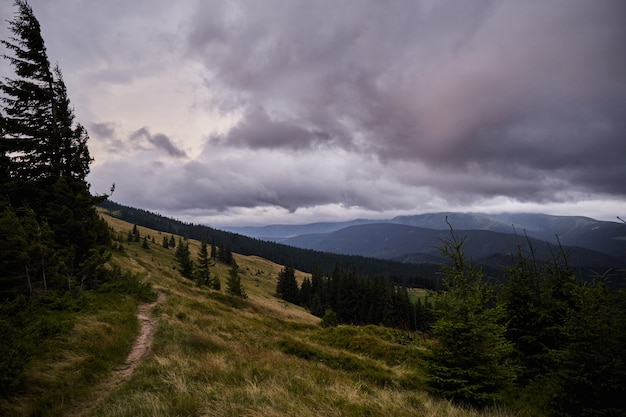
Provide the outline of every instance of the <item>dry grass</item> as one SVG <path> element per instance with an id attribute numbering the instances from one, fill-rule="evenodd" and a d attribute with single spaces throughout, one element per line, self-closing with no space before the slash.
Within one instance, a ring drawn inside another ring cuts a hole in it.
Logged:
<path id="1" fill-rule="evenodd" d="M 447 402 L 433 399 L 418 388 L 424 383 L 418 356 L 425 342 L 419 338 L 407 343 L 407 336 L 391 330 L 368 326 L 366 338 L 349 330 L 330 333 L 318 326 L 319 320 L 301 308 L 278 300 L 274 295 L 277 276 L 282 267 L 259 257 L 234 255 L 241 270 L 241 279 L 249 298 L 245 300 L 236 299 L 225 293 L 198 287 L 192 282 L 181 277 L 174 269 L 173 250 L 161 248 L 162 234 L 140 227 L 141 235 L 154 236 L 156 244 L 150 244 L 150 250 L 141 249 L 141 244 L 123 242 L 124 251 L 115 253 L 112 261 L 139 274 L 161 292 L 167 293 L 167 300 L 152 310 L 158 321 L 152 351 L 128 382 L 99 404 L 94 416 L 312 416 L 470 416 L 507 417 L 512 415 L 501 411 L 479 412 L 459 408 Z M 84 334 L 107 333 L 106 326 L 95 323 L 93 328 L 81 321 L 77 328 Z M 133 226 L 104 215 L 111 227 L 124 234 Z M 413 358 L 398 364 L 381 352 L 382 348 Z M 228 274 L 228 266 L 216 264 L 211 269 L 224 283 Z M 189 241 L 194 256 L 199 246 L 197 241 Z M 336 338 L 354 337 L 352 346 Z M 297 271 L 300 280 L 306 275 Z"/>

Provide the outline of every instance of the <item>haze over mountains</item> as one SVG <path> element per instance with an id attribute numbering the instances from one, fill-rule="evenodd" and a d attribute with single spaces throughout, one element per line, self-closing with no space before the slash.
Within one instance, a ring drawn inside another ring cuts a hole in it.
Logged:
<path id="1" fill-rule="evenodd" d="M 567 255 L 570 264 L 576 266 L 603 269 L 626 266 L 626 225 L 619 222 L 600 221 L 586 217 L 522 213 L 483 214 L 479 213 L 448 213 L 442 212 L 398 217 L 387 220 L 358 219 L 346 222 L 332 222 L 297 225 L 271 225 L 260 227 L 230 227 L 225 230 L 264 240 L 274 241 L 297 247 L 335 253 L 356 255 L 418 263 L 442 261 L 438 248 L 443 238 L 450 237 L 450 226 L 446 223 L 446 219 L 460 238 L 466 238 L 465 254 L 473 260 L 486 265 L 497 266 L 510 262 L 511 256 L 519 244 L 528 253 L 528 243 L 532 247 L 538 260 L 547 260 L 560 253 L 559 241 Z"/>

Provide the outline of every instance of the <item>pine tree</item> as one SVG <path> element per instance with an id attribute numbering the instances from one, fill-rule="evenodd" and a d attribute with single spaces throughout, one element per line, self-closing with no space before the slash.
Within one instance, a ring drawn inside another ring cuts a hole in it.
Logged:
<path id="1" fill-rule="evenodd" d="M 433 332 L 437 339 L 427 359 L 427 383 L 431 392 L 459 403 L 465 403 L 477 406 L 486 406 L 501 400 L 500 394 L 515 380 L 516 368 L 509 362 L 513 346 L 504 338 L 506 327 L 500 323 L 504 313 L 500 306 L 495 306 L 493 291 L 485 282 L 481 270 L 466 261 L 462 249 L 464 241 L 457 238 L 453 232 L 452 239 L 443 241 L 442 253 L 450 260 L 450 264 L 443 267 L 445 291 L 438 297 L 437 312 L 438 318 L 433 327 Z"/>
<path id="2" fill-rule="evenodd" d="M 295 275 L 295 270 L 289 261 L 285 266 L 283 270 L 279 273 L 277 283 L 276 292 L 279 297 L 284 300 L 292 303 L 297 304 L 299 300 L 299 293 L 298 286 Z"/>
<path id="3" fill-rule="evenodd" d="M 167 237 L 165 236 L 163 236 L 162 244 L 163 248 L 168 249 L 169 249 L 169 241 Z"/>
<path id="4" fill-rule="evenodd" d="M 608 288 L 603 277 L 599 277 L 594 283 L 578 283 L 572 287 L 573 297 L 560 330 L 562 334 L 563 345 L 549 352 L 554 364 L 545 377 L 551 408 L 555 416 L 626 416 L 626 398 L 623 394 L 626 381 L 626 290 L 614 291 Z"/>
<path id="5" fill-rule="evenodd" d="M 4 56 L 14 68 L 18 78 L 12 79 L 6 78 L 0 85 L 0 89 L 4 94 L 0 99 L 4 103 L 2 137 L 2 146 L 0 152 L 3 161 L 9 164 L 5 172 L 14 178 L 30 180 L 41 180 L 63 176 L 83 181 L 88 173 L 91 160 L 87 146 L 88 135 L 83 126 L 74 124 L 74 117 L 61 72 L 58 66 L 51 68 L 42 36 L 40 26 L 31 8 L 25 0 L 15 0 L 18 10 L 15 19 L 9 23 L 14 36 L 1 42 L 13 54 Z"/>
<path id="6" fill-rule="evenodd" d="M 238 265 L 234 261 L 229 271 L 229 276 L 226 284 L 227 286 L 227 292 L 238 297 L 243 298 L 247 298 L 246 292 L 242 285 L 241 280 L 238 273 Z"/>
<path id="7" fill-rule="evenodd" d="M 196 278 L 197 283 L 202 285 L 211 286 L 211 280 L 209 266 L 210 266 L 210 262 L 207 245 L 204 239 L 201 244 L 197 259 Z"/>
<path id="8" fill-rule="evenodd" d="M 211 286 L 211 288 L 217 291 L 220 291 L 221 289 L 221 281 L 219 277 L 220 276 L 215 275 L 212 279 Z"/>
<path id="9" fill-rule="evenodd" d="M 181 275 L 186 278 L 193 279 L 193 263 L 190 257 L 189 245 L 181 242 L 180 241 L 178 245 L 177 249 L 175 253 L 175 258 L 178 264 Z"/>
<path id="10" fill-rule="evenodd" d="M 224 243 L 218 247 L 217 252 L 217 257 L 218 261 L 227 265 L 231 265 L 234 261 L 234 260 L 230 246 L 228 243 Z"/>
<path id="11" fill-rule="evenodd" d="M 626 341 L 626 293 L 609 289 L 603 277 L 593 282 L 579 282 L 567 264 L 567 260 L 563 253 L 543 266 L 535 261 L 532 247 L 526 256 L 519 247 L 513 265 L 506 270 L 506 283 L 501 294 L 501 301 L 507 313 L 505 319 L 508 324 L 507 337 L 513 344 L 521 370 L 517 388 L 524 396 L 541 391 L 541 396 L 535 395 L 533 403 L 529 408 L 534 412 L 558 416 L 578 415 L 583 416 L 610 415 L 622 415 L 617 411 L 626 409 L 626 399 L 620 393 L 626 384 L 626 363 L 623 352 Z"/>
<path id="12" fill-rule="evenodd" d="M 55 175 L 84 180 L 89 172 L 89 165 L 93 160 L 90 155 L 87 145 L 88 135 L 85 129 L 82 125 L 73 123 L 75 118 L 67 93 L 60 68 L 56 65 L 53 70 L 54 80 L 53 85 L 54 95 L 56 103 L 56 117 L 57 126 L 55 130 L 57 136 L 52 154 L 52 168 Z"/>
<path id="13" fill-rule="evenodd" d="M 320 268 L 316 267 L 313 271 L 311 278 L 311 293 L 312 291 L 310 311 L 314 316 L 322 317 L 328 305 L 326 286 L 326 282 L 323 276 L 323 273 Z"/>
<path id="14" fill-rule="evenodd" d="M 66 253 L 63 260 L 54 261 L 54 246 L 53 233 L 49 228 L 47 223 L 42 223 L 38 220 L 35 212 L 28 207 L 19 208 L 20 219 L 27 241 L 27 263 L 25 266 L 26 281 L 28 285 L 28 293 L 31 294 L 37 292 L 47 292 L 49 288 L 54 288 L 48 284 L 57 281 L 55 274 L 57 268 L 68 259 L 72 257 L 71 248 L 66 249 Z"/>
<path id="15" fill-rule="evenodd" d="M 11 32 L 15 35 L 8 41 L 2 40 L 3 45 L 14 55 L 5 55 L 14 69 L 18 78 L 14 79 L 5 79 L 0 85 L 0 90 L 4 93 L 1 98 L 4 105 L 3 114 L 2 157 L 9 165 L 7 170 L 9 177 L 23 179 L 41 179 L 49 168 L 53 136 L 56 125 L 54 114 L 56 105 L 54 100 L 53 81 L 51 70 L 39 23 L 35 17 L 32 9 L 25 1 L 17 0 L 14 5 L 18 7 L 15 19 L 9 22 Z"/>
<path id="16" fill-rule="evenodd" d="M 1 121 L 0 132 L 0 193 L 6 195 L 15 209 L 23 207 L 34 212 L 40 229 L 49 228 L 55 240 L 48 248 L 52 264 L 46 263 L 47 278 L 65 275 L 59 282 L 66 282 L 69 289 L 73 279 L 82 283 L 89 282 L 100 267 L 97 263 L 107 257 L 103 252 L 110 243 L 109 229 L 93 207 L 103 199 L 92 197 L 85 179 L 91 162 L 87 146 L 88 135 L 82 126 L 76 124 L 60 69 L 50 66 L 39 23 L 27 1 L 16 0 L 17 14 L 8 24 L 13 36 L 2 42 L 10 54 L 4 55 L 15 72 L 16 78 L 4 78 L 0 84 Z M 48 281 L 55 282 L 57 278 L 44 281 L 46 288 Z"/>
<path id="17" fill-rule="evenodd" d="M 310 309 L 312 304 L 312 286 L 310 277 L 305 277 L 302 282 L 300 289 L 300 299 L 301 303 L 305 308 Z"/>
<path id="18" fill-rule="evenodd" d="M 142 248 L 145 249 L 149 249 L 148 241 L 147 240 L 147 236 L 144 236 L 142 243 Z"/>

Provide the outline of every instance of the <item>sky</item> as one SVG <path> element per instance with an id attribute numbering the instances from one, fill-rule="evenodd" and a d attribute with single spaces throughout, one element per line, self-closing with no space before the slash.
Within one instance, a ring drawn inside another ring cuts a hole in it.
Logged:
<path id="1" fill-rule="evenodd" d="M 41 27 L 50 61 L 60 65 L 77 120 L 89 130 L 89 148 L 94 159 L 88 179 L 93 193 L 106 194 L 115 183 L 112 201 L 215 227 L 383 218 L 436 211 L 537 212 L 560 215 L 581 215 L 607 220 L 626 217 L 626 8 L 625 0 L 341 0 L 106 0 L 29 0 Z M 0 2 L 0 21 L 11 19 L 15 10 L 9 0 Z M 13 75 L 6 62 L 1 62 L 0 73 Z M 10 35 L 5 22 L 0 35 L 5 40 Z"/>

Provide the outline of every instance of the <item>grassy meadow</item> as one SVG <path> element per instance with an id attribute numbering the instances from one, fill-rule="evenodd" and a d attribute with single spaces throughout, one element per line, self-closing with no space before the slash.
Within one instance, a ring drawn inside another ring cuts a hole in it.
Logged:
<path id="1" fill-rule="evenodd" d="M 157 323 L 151 351 L 128 381 L 117 384 L 107 379 L 113 369 L 123 363 L 139 327 L 135 314 L 140 301 L 122 294 L 96 293 L 83 297 L 85 306 L 67 317 L 68 330 L 52 340 L 45 354 L 30 363 L 27 370 L 28 378 L 20 395 L 0 405 L 1 415 L 82 416 L 264 416 L 512 416 L 501 410 L 476 411 L 463 409 L 429 396 L 424 390 L 424 374 L 419 356 L 428 341 L 401 331 L 377 326 L 321 328 L 317 317 L 274 296 L 277 275 L 283 267 L 257 257 L 234 254 L 248 298 L 244 300 L 225 294 L 225 285 L 229 267 L 218 263 L 211 267 L 211 276 L 220 276 L 222 291 L 199 287 L 175 271 L 174 250 L 161 247 L 163 234 L 139 226 L 140 234 L 156 241 L 143 250 L 141 243 L 127 242 L 125 238 L 132 225 L 110 217 L 104 217 L 122 241 L 115 243 L 110 263 L 131 272 L 167 297 L 151 311 Z M 197 254 L 200 242 L 190 241 L 192 260 Z M 299 281 L 307 275 L 297 271 Z"/>

